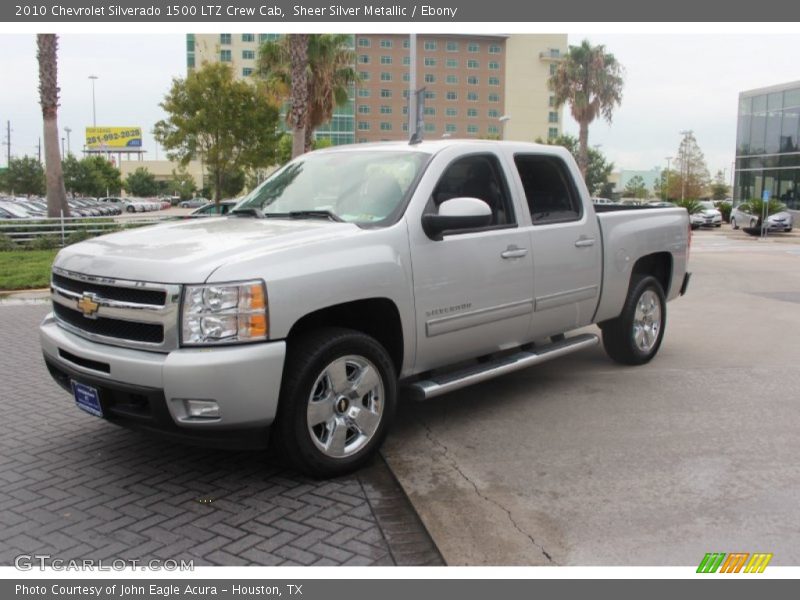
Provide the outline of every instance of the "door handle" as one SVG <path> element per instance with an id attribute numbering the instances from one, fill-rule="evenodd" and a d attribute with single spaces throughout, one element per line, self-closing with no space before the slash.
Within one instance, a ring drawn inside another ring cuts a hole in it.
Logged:
<path id="1" fill-rule="evenodd" d="M 595 239 L 582 236 L 573 244 L 577 247 L 592 247 L 595 243 Z"/>
<path id="2" fill-rule="evenodd" d="M 526 256 L 528 252 L 527 248 L 521 248 L 514 246 L 509 246 L 506 250 L 501 253 L 501 257 L 504 259 L 520 258 Z"/>

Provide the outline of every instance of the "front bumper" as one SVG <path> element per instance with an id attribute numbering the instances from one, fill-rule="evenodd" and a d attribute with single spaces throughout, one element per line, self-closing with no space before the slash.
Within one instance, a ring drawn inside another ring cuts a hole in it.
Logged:
<path id="1" fill-rule="evenodd" d="M 70 379 L 98 388 L 104 418 L 117 424 L 159 432 L 175 439 L 207 445 L 243 448 L 263 447 L 267 442 L 266 432 L 276 415 L 286 349 L 284 341 L 224 347 L 176 350 L 167 354 L 120 348 L 91 342 L 61 329 L 50 313 L 40 325 L 40 340 L 45 361 L 52 376 L 61 386 L 70 391 Z M 183 407 L 186 399 L 215 400 L 219 406 L 219 418 L 201 419 L 188 417 Z"/>

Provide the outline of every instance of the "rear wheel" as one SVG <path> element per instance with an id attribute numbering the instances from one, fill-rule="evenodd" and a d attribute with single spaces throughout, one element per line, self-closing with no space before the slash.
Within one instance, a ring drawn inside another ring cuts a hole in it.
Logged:
<path id="1" fill-rule="evenodd" d="M 136 212 L 136 208 L 132 205 L 128 205 L 126 208 L 126 212 L 131 213 L 132 213 Z"/>
<path id="2" fill-rule="evenodd" d="M 292 463 L 302 471 L 316 477 L 334 477 L 357 469 L 367 462 L 380 446 L 387 432 L 395 411 L 397 387 L 394 365 L 385 349 L 373 338 L 356 331 L 336 328 L 326 328 L 314 333 L 304 335 L 290 343 L 284 375 L 274 440 Z"/>
<path id="3" fill-rule="evenodd" d="M 666 320 L 666 302 L 664 292 L 658 280 L 651 276 L 638 276 L 632 283 L 621 314 L 617 318 L 601 323 L 604 348 L 612 359 L 623 364 L 638 365 L 649 362 L 659 350 L 663 337 Z"/>

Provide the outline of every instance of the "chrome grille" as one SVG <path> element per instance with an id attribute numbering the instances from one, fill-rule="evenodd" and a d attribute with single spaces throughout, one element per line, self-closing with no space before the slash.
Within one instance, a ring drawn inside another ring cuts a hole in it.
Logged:
<path id="1" fill-rule="evenodd" d="M 181 290 L 180 285 L 142 282 L 91 276 L 54 268 L 51 281 L 51 293 L 56 321 L 61 327 L 84 338 L 101 343 L 160 352 L 168 352 L 178 347 L 178 319 Z"/>

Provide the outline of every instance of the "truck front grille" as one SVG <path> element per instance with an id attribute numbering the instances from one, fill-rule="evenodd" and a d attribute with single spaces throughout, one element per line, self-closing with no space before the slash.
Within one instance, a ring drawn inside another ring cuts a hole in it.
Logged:
<path id="1" fill-rule="evenodd" d="M 86 275 L 54 267 L 51 282 L 51 290 L 54 314 L 59 326 L 77 335 L 101 343 L 160 352 L 168 352 L 178 347 L 178 319 L 181 290 L 179 285 L 131 281 Z"/>

